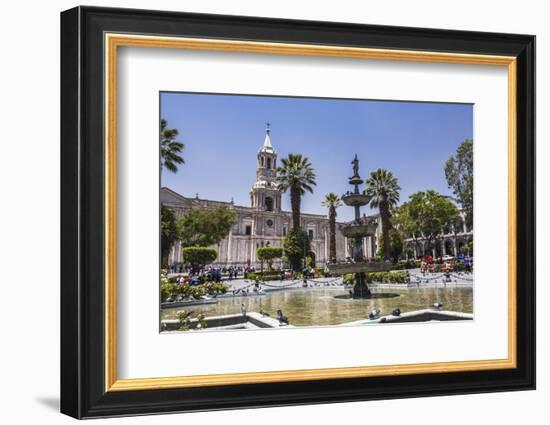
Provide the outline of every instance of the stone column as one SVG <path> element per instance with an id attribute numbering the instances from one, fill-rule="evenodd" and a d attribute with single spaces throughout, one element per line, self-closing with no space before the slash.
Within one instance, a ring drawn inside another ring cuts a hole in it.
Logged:
<path id="1" fill-rule="evenodd" d="M 250 250 L 250 261 L 251 265 L 253 265 L 255 261 L 255 252 L 256 246 L 255 248 L 256 239 L 255 241 L 256 229 L 256 220 L 254 219 L 253 218 L 251 226 L 250 245 L 251 243 Z"/>
<path id="2" fill-rule="evenodd" d="M 228 236 L 227 253 L 226 262 L 229 263 L 231 262 L 232 258 L 231 252 L 232 246 L 232 227 Z"/>
<path id="3" fill-rule="evenodd" d="M 350 256 L 349 253 L 349 247 L 348 238 L 346 237 L 344 237 L 344 243 L 345 245 L 344 254 L 346 258 Z"/>
<path id="4" fill-rule="evenodd" d="M 176 245 L 174 244 L 171 248 L 168 255 L 168 264 L 171 264 L 175 261 L 173 261 Z M 161 259 L 161 263 L 163 261 L 162 257 Z"/>

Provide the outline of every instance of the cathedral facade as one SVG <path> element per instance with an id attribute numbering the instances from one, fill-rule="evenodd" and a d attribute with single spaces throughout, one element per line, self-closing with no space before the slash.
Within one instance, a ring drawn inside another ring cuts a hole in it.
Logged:
<path id="1" fill-rule="evenodd" d="M 218 250 L 217 266 L 250 266 L 259 267 L 260 263 L 257 258 L 256 249 L 265 246 L 282 246 L 284 238 L 292 226 L 292 212 L 282 210 L 282 194 L 277 187 L 276 180 L 277 154 L 271 143 L 270 131 L 268 126 L 263 145 L 257 153 L 256 172 L 256 180 L 250 191 L 250 206 L 239 206 L 231 202 L 203 199 L 199 197 L 185 197 L 165 187 L 160 190 L 160 203 L 173 210 L 177 218 L 196 208 L 207 208 L 226 207 L 236 212 L 236 222 L 227 237 L 214 247 Z M 329 223 L 328 216 L 301 212 L 301 227 L 309 235 L 311 242 L 311 252 L 306 254 L 313 259 L 317 267 L 323 267 L 329 256 Z M 349 255 L 347 239 L 338 230 L 339 225 L 337 222 L 336 239 L 337 260 L 343 260 Z M 169 257 L 169 264 L 181 264 L 181 246 L 177 245 L 173 247 Z M 376 250 L 375 240 L 365 245 L 365 256 L 372 258 Z"/>

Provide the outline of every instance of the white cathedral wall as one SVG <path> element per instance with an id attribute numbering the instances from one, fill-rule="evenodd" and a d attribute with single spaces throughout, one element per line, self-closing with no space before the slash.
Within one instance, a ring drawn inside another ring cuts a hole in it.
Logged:
<path id="1" fill-rule="evenodd" d="M 272 246 L 282 246 L 283 240 L 283 227 L 287 226 L 287 232 L 290 225 L 288 214 L 274 213 L 267 215 L 261 213 L 253 221 L 253 228 L 256 234 L 250 235 L 245 235 L 245 226 L 250 222 L 250 213 L 242 215 L 238 213 L 237 223 L 232 230 L 231 235 L 225 238 L 217 245 L 213 246 L 218 252 L 218 257 L 215 263 L 219 265 L 233 265 L 246 266 L 250 259 L 250 265 L 257 267 L 261 264 L 256 260 L 256 247 L 263 242 L 264 246 L 268 243 Z M 317 267 L 322 267 L 327 260 L 329 249 L 328 220 L 320 218 L 308 222 L 310 228 L 315 228 L 315 237 L 312 243 L 312 250 L 315 254 Z M 346 256 L 346 238 L 336 229 L 336 246 L 337 260 L 344 260 Z M 181 246 L 177 243 L 172 249 L 169 256 L 169 264 L 181 263 Z M 375 256 L 377 246 L 367 237 L 364 243 L 366 258 L 371 258 Z M 274 220 L 273 232 L 266 232 L 267 226 L 261 224 L 268 217 Z"/>

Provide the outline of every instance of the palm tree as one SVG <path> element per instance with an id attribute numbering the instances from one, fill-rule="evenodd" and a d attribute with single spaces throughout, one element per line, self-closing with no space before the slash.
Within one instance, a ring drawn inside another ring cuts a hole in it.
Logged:
<path id="1" fill-rule="evenodd" d="M 370 177 L 366 181 L 367 187 L 364 192 L 368 197 L 370 208 L 378 208 L 382 223 L 382 232 L 384 252 L 384 257 L 389 258 L 390 251 L 389 240 L 389 231 L 391 227 L 391 209 L 396 206 L 399 201 L 399 194 L 400 188 L 398 180 L 390 171 L 380 168 L 370 173 Z"/>
<path id="2" fill-rule="evenodd" d="M 282 166 L 277 169 L 278 174 L 277 179 L 279 189 L 283 192 L 290 191 L 291 204 L 293 223 L 293 229 L 300 229 L 300 209 L 301 197 L 307 191 L 313 194 L 313 188 L 316 184 L 316 175 L 312 166 L 307 157 L 303 157 L 301 154 L 289 154 L 287 158 L 282 159 Z"/>
<path id="3" fill-rule="evenodd" d="M 333 263 L 336 259 L 336 218 L 337 214 L 336 209 L 342 205 L 341 201 L 338 195 L 332 192 L 327 194 L 321 204 L 328 207 L 329 211 L 328 215 L 329 219 L 329 260 Z"/>
<path id="4" fill-rule="evenodd" d="M 179 154 L 182 152 L 185 146 L 184 144 L 175 140 L 178 135 L 178 130 L 169 128 L 166 120 L 161 118 L 160 139 L 160 173 L 165 168 L 174 173 L 176 173 L 178 169 L 177 164 L 184 164 L 184 159 Z"/>

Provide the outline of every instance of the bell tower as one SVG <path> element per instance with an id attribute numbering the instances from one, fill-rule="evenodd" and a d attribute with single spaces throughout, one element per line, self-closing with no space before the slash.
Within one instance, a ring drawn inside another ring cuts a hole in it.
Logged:
<path id="1" fill-rule="evenodd" d="M 270 135 L 271 130 L 269 122 L 266 125 L 266 133 L 263 146 L 257 153 L 257 158 L 256 181 L 251 190 L 251 206 L 259 210 L 279 212 L 281 209 L 281 194 L 277 187 L 276 179 L 277 173 L 277 154 L 272 145 Z"/>

